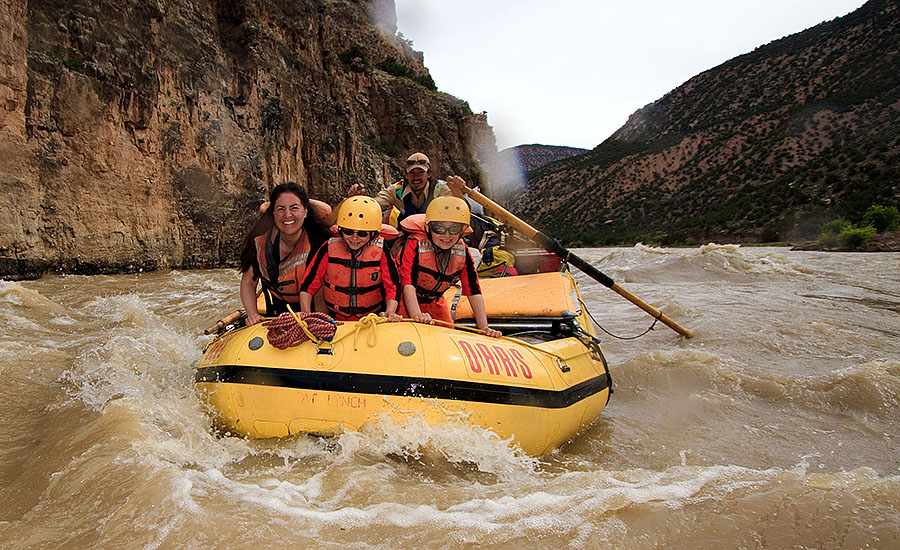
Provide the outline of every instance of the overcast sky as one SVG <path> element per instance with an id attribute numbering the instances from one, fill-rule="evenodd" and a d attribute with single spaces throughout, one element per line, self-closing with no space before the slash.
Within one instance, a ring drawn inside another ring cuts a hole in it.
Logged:
<path id="1" fill-rule="evenodd" d="M 774 40 L 849 13 L 865 3 L 859 0 L 396 0 L 399 30 L 425 57 L 425 63 L 440 90 L 467 101 L 474 112 L 487 111 L 489 123 L 494 127 L 499 149 L 522 144 L 538 143 L 593 148 L 625 123 L 630 114 L 667 93 L 695 75 Z"/>

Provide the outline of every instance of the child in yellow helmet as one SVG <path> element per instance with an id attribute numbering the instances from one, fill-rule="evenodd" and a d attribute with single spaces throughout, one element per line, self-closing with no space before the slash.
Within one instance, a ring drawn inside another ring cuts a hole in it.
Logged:
<path id="1" fill-rule="evenodd" d="M 331 239 L 319 249 L 307 269 L 300 287 L 300 303 L 302 312 L 311 312 L 312 297 L 322 286 L 326 306 L 331 316 L 342 321 L 357 320 L 369 313 L 378 313 L 392 321 L 402 320 L 397 313 L 399 297 L 399 274 L 391 256 L 383 250 L 383 240 L 378 236 L 381 229 L 381 209 L 374 199 L 362 196 L 355 196 L 347 199 L 340 205 L 337 215 L 337 224 L 339 236 Z"/>
<path id="2" fill-rule="evenodd" d="M 436 197 L 426 209 L 424 237 L 415 234 L 407 242 L 400 256 L 400 280 L 402 287 L 402 296 L 406 314 L 418 322 L 429 323 L 438 320 L 452 323 L 450 312 L 442 294 L 450 287 L 460 281 L 463 295 L 467 296 L 476 320 L 477 326 L 484 334 L 495 337 L 501 336 L 500 332 L 489 327 L 474 263 L 462 238 L 464 232 L 470 221 L 469 207 L 463 199 L 452 197 Z"/>

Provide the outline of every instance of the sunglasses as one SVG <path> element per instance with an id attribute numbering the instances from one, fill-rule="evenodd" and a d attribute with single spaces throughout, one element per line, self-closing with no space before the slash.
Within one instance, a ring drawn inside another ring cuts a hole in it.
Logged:
<path id="1" fill-rule="evenodd" d="M 460 234 L 463 230 L 465 224 L 459 223 L 444 224 L 440 223 L 433 222 L 429 224 L 429 228 L 433 233 L 441 235 L 441 234 L 448 233 L 452 235 L 456 235 Z"/>
<path id="2" fill-rule="evenodd" d="M 345 228 L 340 228 L 340 233 L 345 236 L 349 237 L 355 234 L 361 237 L 368 237 L 374 232 L 370 231 L 356 230 Z"/>
<path id="3" fill-rule="evenodd" d="M 428 161 L 427 161 L 423 159 L 414 159 L 412 160 L 407 160 L 406 164 L 408 167 L 411 166 L 428 166 Z"/>

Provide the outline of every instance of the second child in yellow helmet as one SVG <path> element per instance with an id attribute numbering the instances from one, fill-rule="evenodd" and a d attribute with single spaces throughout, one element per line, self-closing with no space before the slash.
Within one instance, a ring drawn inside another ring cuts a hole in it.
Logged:
<path id="1" fill-rule="evenodd" d="M 342 202 L 337 213 L 337 226 L 339 235 L 321 247 L 308 266 L 300 287 L 300 303 L 302 312 L 311 312 L 312 297 L 322 286 L 326 306 L 331 316 L 340 321 L 357 320 L 369 313 L 378 313 L 392 321 L 402 320 L 397 313 L 399 294 L 399 274 L 391 256 L 383 250 L 383 240 L 378 236 L 381 229 L 381 209 L 374 199 L 362 196 L 353 196 Z"/>
<path id="2" fill-rule="evenodd" d="M 429 205 L 425 214 L 425 237 L 414 235 L 408 240 L 400 256 L 400 275 L 403 303 L 407 315 L 420 322 L 431 323 L 436 320 L 452 323 L 450 312 L 442 294 L 451 286 L 460 281 L 463 296 L 467 296 L 476 320 L 477 327 L 485 334 L 494 337 L 502 336 L 500 332 L 489 327 L 483 299 L 473 260 L 462 238 L 470 219 L 469 207 L 463 199 L 452 197 L 436 197 Z"/>

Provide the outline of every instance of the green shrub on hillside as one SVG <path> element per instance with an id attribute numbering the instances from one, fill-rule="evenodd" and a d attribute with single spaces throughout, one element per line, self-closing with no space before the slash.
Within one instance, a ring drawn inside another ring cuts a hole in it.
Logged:
<path id="1" fill-rule="evenodd" d="M 413 80 L 429 90 L 436 91 L 437 87 L 429 73 L 425 75 L 419 76 L 414 77 Z"/>
<path id="2" fill-rule="evenodd" d="M 878 233 L 890 230 L 896 230 L 900 225 L 900 212 L 896 206 L 872 205 L 865 212 L 863 216 L 863 225 L 872 226 Z"/>
<path id="3" fill-rule="evenodd" d="M 378 152 L 388 157 L 398 157 L 401 153 L 399 147 L 389 140 L 383 139 L 378 139 L 372 142 L 373 148 Z"/>
<path id="4" fill-rule="evenodd" d="M 401 64 L 393 57 L 389 57 L 376 66 L 377 68 L 386 72 L 394 76 L 413 78 L 415 75 L 413 71 L 407 67 Z"/>
<path id="5" fill-rule="evenodd" d="M 840 236 L 844 231 L 853 226 L 850 222 L 842 218 L 838 218 L 823 224 L 820 232 L 819 241 L 822 245 L 829 248 L 833 248 L 838 246 Z"/>
<path id="6" fill-rule="evenodd" d="M 366 52 L 360 45 L 354 43 L 346 50 L 340 53 L 338 57 L 345 70 L 349 70 L 352 64 L 354 59 L 358 58 L 362 60 L 363 65 L 367 67 L 368 63 Z"/>
<path id="7" fill-rule="evenodd" d="M 851 224 L 840 232 L 838 240 L 841 248 L 845 250 L 854 250 L 862 247 L 866 245 L 872 236 L 876 234 L 876 229 L 872 226 L 865 226 L 861 227 Z"/>
<path id="8" fill-rule="evenodd" d="M 261 111 L 261 124 L 264 135 L 277 132 L 283 121 L 284 116 L 280 100 L 277 96 L 270 99 Z"/>
<path id="9" fill-rule="evenodd" d="M 433 91 L 437 89 L 432 77 L 428 74 L 417 76 L 413 70 L 408 67 L 401 64 L 394 57 L 388 57 L 375 67 L 394 76 L 407 78 L 419 84 L 428 89 Z"/>

